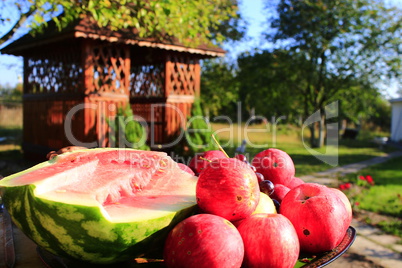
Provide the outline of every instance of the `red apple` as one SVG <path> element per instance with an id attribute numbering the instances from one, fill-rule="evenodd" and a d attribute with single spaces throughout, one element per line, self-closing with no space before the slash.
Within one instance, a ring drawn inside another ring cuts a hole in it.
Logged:
<path id="1" fill-rule="evenodd" d="M 287 218 L 280 214 L 253 214 L 253 215 L 243 220 L 238 227 L 239 233 L 241 234 L 244 244 L 244 258 L 243 265 L 250 268 L 254 267 L 258 268 L 262 267 L 279 268 L 289 268 L 294 267 L 298 259 L 300 247 L 296 231 L 292 224 Z"/>
<path id="2" fill-rule="evenodd" d="M 312 253 L 318 253 L 331 250 L 337 246 L 342 240 L 351 221 L 346 208 L 341 199 L 332 191 L 326 186 L 314 183 L 304 183 L 295 188 L 290 190 L 282 200 L 280 212 L 290 220 L 296 229 L 300 243 L 301 251 Z"/>
<path id="3" fill-rule="evenodd" d="M 271 195 L 270 197 L 273 199 L 277 200 L 280 204 L 281 203 L 284 197 L 290 190 L 291 189 L 286 186 L 281 184 L 275 184 L 274 187 L 274 191 Z"/>
<path id="4" fill-rule="evenodd" d="M 192 169 L 197 176 L 199 175 L 199 174 L 211 161 L 222 158 L 227 158 L 225 154 L 222 151 L 218 150 L 212 150 L 204 152 L 200 153 L 197 153 L 191 160 L 188 166 Z"/>
<path id="5" fill-rule="evenodd" d="M 269 214 L 276 214 L 277 212 L 276 207 L 273 201 L 269 196 L 264 193 L 261 192 L 260 195 L 260 199 L 258 204 L 256 208 L 252 214 L 258 214 L 262 213 Z M 236 221 L 231 222 L 237 227 L 239 226 L 244 219 Z"/>
<path id="6" fill-rule="evenodd" d="M 250 216 L 255 209 L 259 201 L 260 195 L 260 191 L 258 181 L 254 171 L 250 167 L 249 165 L 235 158 L 221 158 L 210 163 L 200 174 L 197 182 L 196 191 L 196 198 L 199 208 L 206 213 L 217 215 L 225 218 L 230 221 L 240 220 Z"/>
<path id="7" fill-rule="evenodd" d="M 206 214 L 199 214 L 190 217 L 177 224 L 170 232 L 165 242 L 164 251 L 164 262 L 167 267 L 181 268 L 179 267 L 216 268 L 237 268 L 241 266 L 244 254 L 244 247 L 242 239 L 238 231 L 234 225 L 225 219 L 216 215 Z"/>
<path id="8" fill-rule="evenodd" d="M 283 151 L 278 149 L 270 148 L 259 153 L 255 155 L 252 161 L 252 165 L 256 167 L 257 172 L 263 174 L 266 180 L 269 180 L 275 184 L 281 184 L 286 185 L 288 181 L 295 175 L 295 169 L 294 164 L 291 158 L 287 153 Z"/>
<path id="9" fill-rule="evenodd" d="M 306 183 L 303 180 L 297 177 L 293 177 L 287 181 L 285 185 L 286 186 L 290 189 L 292 189 L 300 185 L 301 184 Z"/>
<path id="10" fill-rule="evenodd" d="M 352 207 L 350 202 L 348 198 L 341 190 L 334 188 L 328 188 L 331 190 L 340 198 L 345 205 L 347 212 L 349 216 L 349 220 L 352 221 L 353 215 Z"/>

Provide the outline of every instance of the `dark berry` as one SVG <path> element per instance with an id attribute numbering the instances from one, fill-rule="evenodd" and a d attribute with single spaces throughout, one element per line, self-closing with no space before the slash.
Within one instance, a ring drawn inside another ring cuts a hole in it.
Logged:
<path id="1" fill-rule="evenodd" d="M 275 206 L 277 213 L 280 213 L 280 202 L 275 199 L 272 199 L 273 202 Z"/>
<path id="2" fill-rule="evenodd" d="M 268 195 L 269 197 L 274 191 L 274 184 L 269 180 L 264 180 L 260 182 L 259 183 L 260 191 Z"/>
<path id="3" fill-rule="evenodd" d="M 235 158 L 243 162 L 247 162 L 246 163 L 248 162 L 247 157 L 243 154 L 238 154 L 234 156 L 236 157 Z"/>
<path id="4" fill-rule="evenodd" d="M 255 174 L 257 177 L 259 183 L 265 180 L 265 179 L 264 175 L 258 172 L 255 172 Z"/>
<path id="5" fill-rule="evenodd" d="M 249 163 L 250 168 L 255 172 L 256 172 L 256 167 L 250 164 Z"/>

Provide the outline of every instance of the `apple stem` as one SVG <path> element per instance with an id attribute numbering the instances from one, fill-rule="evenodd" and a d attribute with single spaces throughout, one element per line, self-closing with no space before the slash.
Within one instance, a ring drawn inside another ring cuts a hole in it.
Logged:
<path id="1" fill-rule="evenodd" d="M 230 158 L 228 155 L 221 146 L 213 134 L 211 135 L 214 141 L 218 147 L 219 150 L 224 153 L 227 158 Z"/>
<path id="2" fill-rule="evenodd" d="M 210 162 L 212 162 L 212 160 L 202 157 L 199 157 L 199 159 Z"/>

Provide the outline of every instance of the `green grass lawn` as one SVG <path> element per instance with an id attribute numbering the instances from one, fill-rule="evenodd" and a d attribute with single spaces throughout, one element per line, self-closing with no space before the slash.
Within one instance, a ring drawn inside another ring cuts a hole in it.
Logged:
<path id="1" fill-rule="evenodd" d="M 359 203 L 359 208 L 375 212 L 380 212 L 384 214 L 396 217 L 402 217 L 402 168 L 401 170 L 402 157 L 397 157 L 386 162 L 368 167 L 362 170 L 357 174 L 350 174 L 341 179 L 345 182 L 351 182 L 357 184 L 359 183 L 359 176 L 361 175 L 365 176 L 370 175 L 374 181 L 374 185 L 365 187 L 364 189 L 360 194 L 356 196 L 355 201 Z"/>
<path id="2" fill-rule="evenodd" d="M 357 174 L 350 174 L 340 179 L 344 182 L 352 182 L 355 186 L 345 192 L 352 201 L 353 204 L 356 211 L 363 210 L 374 212 L 391 217 L 376 223 L 374 223 L 387 232 L 398 236 L 402 238 L 402 168 L 401 170 L 402 157 L 398 157 L 381 164 L 374 165 L 362 170 Z M 374 181 L 374 186 L 357 187 L 356 184 L 361 184 L 361 179 L 359 182 L 359 176 L 365 176 L 370 175 Z M 373 219 L 368 218 L 365 220 L 369 223 L 373 223 Z"/>
<path id="3" fill-rule="evenodd" d="M 339 163 L 336 165 L 345 165 L 362 161 L 378 156 L 385 155 L 386 152 L 393 149 L 380 150 L 378 146 L 372 142 L 370 137 L 365 133 L 361 133 L 363 139 L 351 140 L 339 140 L 339 147 L 326 147 L 318 149 L 313 149 L 314 155 L 308 150 L 309 146 L 307 136 L 310 132 L 302 133 L 302 129 L 289 126 L 278 126 L 277 129 L 273 129 L 268 126 L 263 125 L 241 126 L 235 124 L 231 126 L 224 124 L 211 124 L 213 130 L 219 138 L 222 145 L 229 155 L 234 155 L 236 149 L 244 138 L 248 143 L 246 151 L 249 159 L 253 158 L 256 153 L 268 148 L 277 148 L 286 151 L 292 158 L 296 167 L 296 175 L 300 176 L 328 169 L 334 167 L 333 163 Z M 324 162 L 315 156 L 326 153 L 332 156 L 330 164 Z"/>
<path id="4" fill-rule="evenodd" d="M 23 159 L 23 154 L 21 149 L 22 135 L 22 128 L 19 126 L 5 126 L 0 125 L 0 138 L 5 137 L 7 139 L 0 141 L 0 176 L 7 176 L 32 166 L 32 163 L 28 162 Z"/>

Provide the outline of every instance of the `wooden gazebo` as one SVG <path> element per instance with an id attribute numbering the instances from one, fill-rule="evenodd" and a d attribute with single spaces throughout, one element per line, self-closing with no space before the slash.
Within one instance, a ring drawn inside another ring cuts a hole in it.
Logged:
<path id="1" fill-rule="evenodd" d="M 49 23 L 43 34 L 25 35 L 2 49 L 1 53 L 23 56 L 24 60 L 23 125 L 23 149 L 26 156 L 45 156 L 49 151 L 72 145 L 79 145 L 89 147 L 109 147 L 108 131 L 109 127 L 106 121 L 115 115 L 117 107 L 129 103 L 135 115 L 146 124 L 148 133 L 148 142 L 151 148 L 162 148 L 172 142 L 188 116 L 195 96 L 200 94 L 200 59 L 223 56 L 225 52 L 221 49 L 202 46 L 191 48 L 172 41 L 157 42 L 151 39 L 139 39 L 134 29 L 115 32 L 99 27 L 89 19 L 83 19 L 59 32 L 53 23 Z"/>

